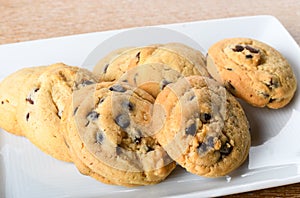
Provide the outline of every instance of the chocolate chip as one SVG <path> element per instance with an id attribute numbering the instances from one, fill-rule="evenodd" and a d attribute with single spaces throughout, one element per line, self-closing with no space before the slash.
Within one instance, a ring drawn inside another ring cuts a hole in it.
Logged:
<path id="1" fill-rule="evenodd" d="M 140 53 L 142 52 L 138 52 L 136 55 L 137 60 L 136 64 L 137 63 L 140 61 Z"/>
<path id="2" fill-rule="evenodd" d="M 147 152 L 146 150 L 147 153 L 155 150 L 154 149 L 154 148 L 147 146 Z"/>
<path id="3" fill-rule="evenodd" d="M 4 101 L 1 101 L 1 104 L 4 104 Z"/>
<path id="4" fill-rule="evenodd" d="M 226 70 L 230 71 L 234 70 L 231 68 L 226 68 Z"/>
<path id="5" fill-rule="evenodd" d="M 270 85 L 275 88 L 278 88 L 280 85 L 279 80 L 275 78 L 271 78 Z"/>
<path id="6" fill-rule="evenodd" d="M 252 53 L 259 53 L 259 50 L 254 48 L 247 45 L 247 46 L 244 47 Z"/>
<path id="7" fill-rule="evenodd" d="M 193 95 L 188 99 L 191 101 L 195 98 L 196 98 L 195 95 Z"/>
<path id="8" fill-rule="evenodd" d="M 196 129 L 196 124 L 194 123 L 192 124 L 188 127 L 185 129 L 185 133 L 188 135 L 190 135 L 194 136 L 196 133 L 197 127 Z"/>
<path id="9" fill-rule="evenodd" d="M 34 91 L 35 93 L 39 91 L 40 88 L 36 88 Z"/>
<path id="10" fill-rule="evenodd" d="M 213 148 L 214 146 L 214 137 L 210 136 L 209 138 L 208 136 L 207 142 L 208 146 Z"/>
<path id="11" fill-rule="evenodd" d="M 171 83 L 171 82 L 164 79 L 163 79 L 161 83 L 161 85 L 160 89 L 163 90 L 167 85 Z"/>
<path id="12" fill-rule="evenodd" d="M 254 57 L 250 54 L 248 54 L 244 57 L 246 57 L 246 59 L 252 59 Z"/>
<path id="13" fill-rule="evenodd" d="M 102 131 L 98 131 L 96 134 L 96 143 L 102 144 L 104 139 L 103 132 Z"/>
<path id="14" fill-rule="evenodd" d="M 119 155 L 122 153 L 122 148 L 118 145 L 116 148 L 116 154 Z"/>
<path id="15" fill-rule="evenodd" d="M 139 75 L 137 72 L 134 76 L 133 81 L 134 79 L 134 84 L 137 85 L 137 79 Z"/>
<path id="16" fill-rule="evenodd" d="M 98 104 L 102 104 L 104 102 L 105 98 L 101 98 L 98 103 Z"/>
<path id="17" fill-rule="evenodd" d="M 28 121 L 30 117 L 30 113 L 27 113 L 26 116 L 26 121 Z"/>
<path id="18" fill-rule="evenodd" d="M 131 111 L 134 109 L 134 104 L 129 101 L 125 101 L 122 103 L 122 107 L 127 109 Z"/>
<path id="19" fill-rule="evenodd" d="M 99 115 L 99 113 L 95 111 L 92 111 L 88 113 L 86 117 L 88 121 L 94 121 L 98 119 Z"/>
<path id="20" fill-rule="evenodd" d="M 269 103 L 271 103 L 277 100 L 273 98 L 270 98 L 269 101 Z"/>
<path id="21" fill-rule="evenodd" d="M 74 115 L 77 113 L 78 107 L 76 107 L 73 112 L 73 116 Z"/>
<path id="22" fill-rule="evenodd" d="M 228 81 L 226 84 L 228 85 L 226 87 L 230 90 L 228 91 L 234 92 L 235 91 L 235 87 L 231 84 L 231 81 Z"/>
<path id="23" fill-rule="evenodd" d="M 199 154 L 200 153 L 203 153 L 207 151 L 207 145 L 204 143 L 200 143 L 200 144 L 197 149 L 198 149 Z"/>
<path id="24" fill-rule="evenodd" d="M 27 98 L 25 99 L 26 101 L 27 102 L 32 105 L 34 104 L 34 102 L 31 98 Z"/>
<path id="25" fill-rule="evenodd" d="M 271 96 L 267 93 L 263 92 L 260 93 L 265 97 L 263 98 L 269 98 Z"/>
<path id="26" fill-rule="evenodd" d="M 117 116 L 114 121 L 115 121 L 115 123 L 123 129 L 127 128 L 130 124 L 130 121 L 128 116 L 124 114 L 121 114 Z"/>
<path id="27" fill-rule="evenodd" d="M 242 52 L 244 49 L 244 47 L 240 45 L 236 45 L 234 49 L 231 49 L 235 52 Z"/>
<path id="28" fill-rule="evenodd" d="M 114 85 L 108 89 L 111 91 L 120 92 L 125 92 L 126 90 L 122 85 L 118 84 Z"/>
<path id="29" fill-rule="evenodd" d="M 107 70 L 109 66 L 109 64 L 108 62 L 105 66 L 104 64 L 103 73 L 107 73 Z"/>
<path id="30" fill-rule="evenodd" d="M 134 141 L 135 144 L 139 144 L 141 141 L 141 137 L 135 137 L 133 141 Z"/>
<path id="31" fill-rule="evenodd" d="M 210 122 L 209 121 L 211 118 L 211 114 L 207 113 L 201 113 L 200 116 L 200 120 L 204 123 Z"/>
<path id="32" fill-rule="evenodd" d="M 220 151 L 221 154 L 226 155 L 230 154 L 233 148 L 232 145 L 229 144 L 231 143 L 227 142 L 221 146 Z"/>
<path id="33" fill-rule="evenodd" d="M 88 85 L 95 84 L 95 82 L 88 80 L 86 80 L 81 83 L 83 87 L 87 86 Z"/>

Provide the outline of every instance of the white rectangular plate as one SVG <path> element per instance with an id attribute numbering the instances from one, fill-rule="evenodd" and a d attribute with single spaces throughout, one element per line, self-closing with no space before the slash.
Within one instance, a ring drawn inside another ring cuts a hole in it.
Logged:
<path id="1" fill-rule="evenodd" d="M 300 182 L 300 174 L 299 170 L 300 160 L 300 147 L 298 142 L 300 135 L 297 131 L 300 127 L 299 118 L 300 104 L 299 91 L 289 106 L 280 110 L 259 109 L 243 104 L 250 121 L 252 132 L 252 145 L 249 158 L 242 167 L 225 177 L 214 179 L 203 178 L 186 172 L 179 167 L 162 183 L 151 186 L 128 188 L 103 184 L 89 177 L 81 175 L 72 163 L 65 163 L 54 159 L 41 152 L 23 137 L 18 137 L 0 130 L 0 197 L 28 198 L 73 197 L 81 198 L 106 196 L 115 197 L 129 197 L 138 196 L 149 197 L 168 196 L 201 197 L 225 195 Z M 297 44 L 277 19 L 271 16 L 253 16 L 248 17 L 224 19 L 165 25 L 159 27 L 175 30 L 188 36 L 201 45 L 205 52 L 212 44 L 221 39 L 231 37 L 250 37 L 267 43 L 282 53 L 289 61 L 298 79 L 300 75 L 300 50 Z M 82 65 L 91 51 L 108 38 L 124 30 L 117 30 L 64 37 L 4 45 L 0 46 L 0 79 L 21 68 L 26 67 L 51 64 L 57 62 L 63 62 L 70 65 Z"/>

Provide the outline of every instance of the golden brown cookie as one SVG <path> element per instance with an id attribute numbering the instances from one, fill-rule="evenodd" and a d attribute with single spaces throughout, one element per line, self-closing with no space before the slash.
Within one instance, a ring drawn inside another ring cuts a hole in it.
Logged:
<path id="1" fill-rule="evenodd" d="M 53 69 L 45 71 L 34 83 L 30 83 L 30 86 L 25 84 L 25 89 L 21 91 L 17 112 L 17 117 L 19 124 L 25 135 L 31 142 L 43 151 L 57 159 L 65 161 L 71 161 L 68 146 L 66 143 L 61 130 L 61 117 L 66 106 L 68 98 L 72 95 L 73 91 L 89 84 L 97 82 L 97 78 L 90 72 L 88 70 L 59 63 L 53 65 L 57 66 Z"/>
<path id="2" fill-rule="evenodd" d="M 242 108 L 236 99 L 221 85 L 212 79 L 198 76 L 190 76 L 167 86 L 158 96 L 155 103 L 154 111 L 158 121 L 162 123 L 163 127 L 156 135 L 159 142 L 167 152 L 174 160 L 188 171 L 201 176 L 214 177 L 222 176 L 227 174 L 239 167 L 247 158 L 250 146 L 250 140 L 249 125 L 245 114 Z"/>
<path id="3" fill-rule="evenodd" d="M 68 136 L 69 145 L 73 151 L 71 155 L 81 172 L 101 181 L 104 178 L 113 184 L 127 186 L 146 185 L 158 183 L 165 179 L 172 171 L 176 166 L 175 162 L 171 160 L 167 154 L 152 135 L 152 110 L 154 98 L 146 92 L 141 89 L 132 87 L 125 83 L 119 83 L 103 82 L 98 84 L 88 86 L 73 93 L 73 104 L 68 107 L 67 114 L 63 114 L 63 122 L 66 123 L 66 128 Z"/>
<path id="4" fill-rule="evenodd" d="M 262 107 L 268 106 L 267 107 L 276 109 L 283 107 L 289 103 L 293 96 L 296 90 L 297 84 L 296 78 L 289 63 L 279 52 L 270 46 L 262 42 L 248 38 L 228 38 L 220 41 L 211 46 L 208 51 L 207 60 L 207 67 L 209 72 L 215 79 L 224 84 L 229 91 L 234 95 L 255 106 Z"/>

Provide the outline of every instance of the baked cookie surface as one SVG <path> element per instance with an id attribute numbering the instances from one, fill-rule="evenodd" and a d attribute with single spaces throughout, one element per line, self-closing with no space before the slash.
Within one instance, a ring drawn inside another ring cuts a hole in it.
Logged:
<path id="1" fill-rule="evenodd" d="M 73 93 L 73 105 L 67 110 L 68 114 L 63 115 L 63 120 L 66 124 L 66 128 L 70 145 L 73 151 L 71 155 L 74 162 L 82 173 L 89 175 L 100 181 L 106 180 L 105 183 L 109 183 L 126 186 L 146 185 L 158 183 L 166 178 L 176 166 L 175 162 L 171 159 L 152 135 L 152 111 L 154 98 L 142 89 L 134 88 L 125 83 L 119 83 L 103 82 L 98 84 L 89 86 Z"/>
<path id="2" fill-rule="evenodd" d="M 0 127 L 9 132 L 15 135 L 24 135 L 19 125 L 16 117 L 19 100 L 22 91 L 27 88 L 23 85 L 27 84 L 29 86 L 34 83 L 41 74 L 47 70 L 52 69 L 56 67 L 55 65 L 51 66 L 45 66 L 25 68 L 19 70 L 11 74 L 5 78 L 0 82 Z"/>
<path id="3" fill-rule="evenodd" d="M 270 46 L 262 42 L 248 38 L 228 38 L 220 41 L 211 46 L 208 51 L 207 60 L 207 67 L 210 74 L 218 81 L 224 84 L 231 93 L 236 96 L 255 106 L 262 107 L 266 106 L 275 109 L 280 108 L 288 104 L 292 98 L 297 88 L 297 80 L 288 61 L 276 50 Z"/>
<path id="4" fill-rule="evenodd" d="M 164 89 L 168 84 L 176 82 L 179 79 L 184 77 L 177 71 L 169 67 L 168 65 L 160 63 L 147 63 L 149 64 L 144 64 L 136 66 L 129 70 L 123 75 L 119 78 L 118 82 L 125 82 L 131 85 L 131 86 L 140 88 L 144 90 L 155 98 L 156 98 L 160 91 Z"/>
<path id="5" fill-rule="evenodd" d="M 89 71 L 60 63 L 50 66 L 54 69 L 50 69 L 41 74 L 34 83 L 25 84 L 20 96 L 17 112 L 17 118 L 25 137 L 29 139 L 33 144 L 46 153 L 57 159 L 65 161 L 71 161 L 70 157 L 69 150 L 61 130 L 61 119 L 65 106 L 68 105 L 67 101 L 69 97 L 71 97 L 73 91 L 89 84 L 97 82 L 96 77 Z"/>
<path id="6" fill-rule="evenodd" d="M 205 67 L 205 59 L 201 52 L 187 46 L 183 44 L 177 43 L 169 43 L 167 44 L 160 44 L 134 48 L 124 51 L 105 64 L 100 60 L 101 64 L 97 64 L 94 69 L 93 72 L 98 75 L 101 75 L 101 80 L 106 81 L 113 81 L 117 80 L 124 74 L 129 70 L 139 65 L 153 63 L 159 63 L 167 65 L 171 68 L 180 73 L 184 76 L 195 75 L 200 75 L 207 76 L 209 75 Z"/>
<path id="7" fill-rule="evenodd" d="M 158 96 L 155 103 L 154 112 L 154 116 L 158 117 L 158 121 L 163 120 L 157 125 L 161 124 L 162 128 L 156 135 L 160 143 L 170 156 L 174 160 L 188 171 L 201 176 L 214 177 L 222 176 L 227 174 L 239 167 L 247 158 L 250 146 L 250 137 L 248 120 L 242 108 L 235 98 L 221 85 L 212 79 L 198 76 L 190 76 L 167 86 Z"/>

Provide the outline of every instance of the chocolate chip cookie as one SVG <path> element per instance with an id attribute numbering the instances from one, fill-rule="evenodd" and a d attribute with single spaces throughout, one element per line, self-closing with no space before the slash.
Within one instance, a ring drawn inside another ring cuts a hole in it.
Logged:
<path id="1" fill-rule="evenodd" d="M 144 185 L 155 184 L 165 179 L 172 171 L 176 166 L 175 162 L 171 159 L 153 136 L 152 107 L 153 109 L 154 98 L 142 89 L 130 86 L 126 83 L 101 82 L 95 85 L 90 85 L 73 93 L 73 103 L 68 107 L 67 114 L 63 115 L 67 137 L 70 147 L 73 151 L 71 154 L 74 162 L 82 173 L 89 175 L 100 181 L 106 180 L 106 183 L 128 186 Z"/>
<path id="2" fill-rule="evenodd" d="M 158 124 L 163 126 L 156 135 L 159 142 L 167 152 L 174 160 L 188 171 L 201 176 L 212 177 L 216 177 L 226 175 L 241 165 L 247 158 L 250 146 L 250 136 L 248 120 L 242 108 L 236 99 L 221 85 L 211 78 L 196 76 L 191 76 L 179 80 L 175 83 L 168 85 L 157 97 L 154 109 L 154 116 L 156 116 Z"/>
<path id="3" fill-rule="evenodd" d="M 16 116 L 18 105 L 19 97 L 24 88 L 24 84 L 30 84 L 34 83 L 39 76 L 44 72 L 49 69 L 56 67 L 57 66 L 39 66 L 41 67 L 36 67 L 24 68 L 17 71 L 4 78 L 0 84 L 0 127 L 7 131 L 16 135 L 24 135 L 18 123 Z"/>
<path id="4" fill-rule="evenodd" d="M 234 95 L 257 107 L 267 107 L 276 109 L 283 107 L 289 103 L 293 96 L 296 90 L 297 84 L 296 78 L 288 61 L 276 50 L 270 46 L 262 42 L 248 38 L 228 38 L 220 41 L 211 46 L 208 51 L 207 60 L 207 67 L 209 72 L 215 79 L 224 84 L 229 91 Z"/>
<path id="5" fill-rule="evenodd" d="M 19 125 L 23 132 L 25 137 L 26 137 L 35 145 L 43 151 L 57 159 L 65 161 L 71 161 L 68 147 L 61 131 L 61 118 L 66 105 L 70 105 L 66 101 L 71 96 L 73 91 L 90 84 L 97 82 L 97 78 L 90 72 L 84 69 L 67 65 L 60 63 L 52 65 L 55 69 L 51 69 L 44 72 L 32 83 L 25 84 L 20 95 L 17 112 L 17 118 Z"/>

